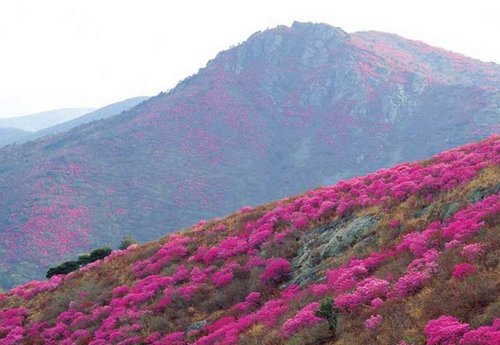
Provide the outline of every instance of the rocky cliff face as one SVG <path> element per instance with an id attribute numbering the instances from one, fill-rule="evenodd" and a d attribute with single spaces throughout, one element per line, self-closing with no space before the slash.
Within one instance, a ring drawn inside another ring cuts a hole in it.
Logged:
<path id="1" fill-rule="evenodd" d="M 117 245 L 124 234 L 131 234 L 142 242 L 204 219 L 225 215 L 244 205 L 255 205 L 405 161 L 424 158 L 451 147 L 482 138 L 496 131 L 499 121 L 500 66 L 474 60 L 396 36 L 374 32 L 350 34 L 325 24 L 295 23 L 292 27 L 280 27 L 255 34 L 242 44 L 221 53 L 195 75 L 186 79 L 170 92 L 156 96 L 120 116 L 80 127 L 69 132 L 0 151 L 0 247 L 1 279 L 5 287 L 42 273 L 48 266 L 100 245 Z"/>

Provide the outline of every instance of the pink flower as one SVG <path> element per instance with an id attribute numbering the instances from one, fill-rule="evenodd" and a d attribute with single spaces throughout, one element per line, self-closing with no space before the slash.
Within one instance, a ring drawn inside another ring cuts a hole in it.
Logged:
<path id="1" fill-rule="evenodd" d="M 374 299 L 371 303 L 372 309 L 377 309 L 384 304 L 384 302 L 381 298 L 378 298 Z"/>
<path id="2" fill-rule="evenodd" d="M 282 291 L 282 298 L 286 301 L 292 300 L 293 299 L 298 296 L 301 292 L 300 288 L 299 286 L 295 284 L 292 284 L 288 286 Z"/>
<path id="3" fill-rule="evenodd" d="M 479 327 L 478 329 L 467 332 L 459 342 L 460 345 L 475 345 L 480 344 L 491 345 L 495 345 L 500 344 L 500 319 L 495 319 L 491 326 L 487 326 Z"/>
<path id="4" fill-rule="evenodd" d="M 483 243 L 472 243 L 474 244 L 465 245 L 461 251 L 461 255 L 466 258 L 470 261 L 473 261 L 475 258 L 483 253 L 485 248 L 485 244 Z"/>
<path id="5" fill-rule="evenodd" d="M 261 282 L 274 285 L 281 283 L 285 279 L 291 274 L 291 265 L 287 260 L 282 258 L 276 259 L 270 259 L 267 267 L 263 273 L 260 277 Z"/>
<path id="6" fill-rule="evenodd" d="M 381 315 L 379 314 L 377 315 L 372 315 L 369 319 L 365 320 L 365 327 L 368 331 L 368 329 L 373 329 L 377 327 L 382 323 L 383 319 Z"/>
<path id="7" fill-rule="evenodd" d="M 318 323 L 325 320 L 314 315 L 319 308 L 319 304 L 315 302 L 308 305 L 302 309 L 293 317 L 285 321 L 282 327 L 283 332 L 286 336 L 290 337 L 301 329 L 305 328 L 309 328 Z"/>
<path id="8" fill-rule="evenodd" d="M 256 292 L 252 292 L 245 298 L 245 302 L 246 302 L 253 305 L 254 304 L 255 304 L 259 301 L 260 297 L 260 293 Z"/>
<path id="9" fill-rule="evenodd" d="M 461 280 L 467 276 L 476 273 L 477 271 L 476 267 L 468 263 L 463 263 L 455 266 L 452 274 L 454 278 Z"/>
<path id="10" fill-rule="evenodd" d="M 430 280 L 430 276 L 428 273 L 416 272 L 412 272 L 400 278 L 395 284 L 395 288 L 399 296 L 403 296 L 410 295 L 417 292 L 419 290 Z"/>
<path id="11" fill-rule="evenodd" d="M 331 287 L 327 284 L 314 284 L 309 286 L 309 290 L 310 290 L 313 296 L 318 297 L 322 296 L 330 292 L 331 291 Z"/>
<path id="12" fill-rule="evenodd" d="M 441 316 L 440 318 L 429 321 L 427 325 L 424 330 L 424 333 L 428 336 L 427 341 L 427 345 L 454 345 L 458 343 L 463 335 L 464 334 L 469 331 L 469 325 L 461 323 L 454 317 L 450 316 Z"/>
<path id="13" fill-rule="evenodd" d="M 401 225 L 400 224 L 399 220 L 394 219 L 394 220 L 391 221 L 389 225 L 390 228 L 393 229 L 397 228 Z"/>
<path id="14" fill-rule="evenodd" d="M 240 213 L 247 213 L 252 211 L 253 209 L 253 208 L 249 206 L 245 206 L 240 209 Z"/>

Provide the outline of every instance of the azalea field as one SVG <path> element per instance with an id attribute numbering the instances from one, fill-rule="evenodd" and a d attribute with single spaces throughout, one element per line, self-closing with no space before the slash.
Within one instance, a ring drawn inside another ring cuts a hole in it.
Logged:
<path id="1" fill-rule="evenodd" d="M 482 142 L 468 145 L 436 155 L 430 160 L 404 164 L 276 202 L 254 208 L 246 207 L 226 218 L 200 222 L 190 228 L 143 245 L 133 245 L 66 275 L 55 275 L 50 280 L 30 282 L 0 295 L 0 344 L 109 344 L 198 345 L 221 344 L 362 344 L 500 344 L 500 221 L 500 185 L 500 137 L 492 137 Z M 318 259 L 306 280 L 296 259 L 316 229 L 337 222 L 348 222 L 369 216 L 379 220 L 369 232 L 333 254 L 318 256 L 319 248 L 308 247 L 306 254 Z"/>

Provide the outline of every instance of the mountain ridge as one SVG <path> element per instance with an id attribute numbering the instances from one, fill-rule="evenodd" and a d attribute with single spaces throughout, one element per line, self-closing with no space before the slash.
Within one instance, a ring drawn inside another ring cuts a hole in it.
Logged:
<path id="1" fill-rule="evenodd" d="M 0 118 L 0 127 L 12 127 L 31 132 L 37 131 L 80 116 L 92 111 L 96 108 L 65 108 L 53 110 L 11 118 Z"/>
<path id="2" fill-rule="evenodd" d="M 111 117 L 116 115 L 133 107 L 150 97 L 139 96 L 127 99 L 119 102 L 113 103 L 93 111 L 61 123 L 30 133 L 26 133 L 22 136 L 20 135 L 10 140 L 6 140 L 1 146 L 14 143 L 18 145 L 28 141 L 32 141 L 41 138 L 45 136 L 58 134 L 72 129 L 73 128 L 86 123 Z"/>
<path id="3" fill-rule="evenodd" d="M 391 40 L 370 48 L 371 41 L 356 37 L 325 25 L 297 24 L 289 28 L 280 27 L 253 35 L 247 42 L 221 53 L 197 74 L 186 79 L 168 93 L 161 93 L 118 117 L 84 125 L 67 133 L 41 139 L 20 148 L 0 149 L 0 194 L 5 196 L 0 202 L 0 244 L 0 255 L 4 286 L 9 287 L 43 274 L 48 265 L 66 260 L 79 253 L 104 244 L 116 246 L 124 235 L 131 234 L 140 241 L 150 240 L 168 231 L 186 227 L 196 221 L 225 215 L 245 205 L 256 205 L 406 161 L 422 159 L 449 148 L 487 137 L 498 130 L 500 103 L 500 70 L 497 66 L 442 53 L 437 49 L 416 45 L 412 55 Z M 359 46 L 372 49 L 369 55 Z"/>

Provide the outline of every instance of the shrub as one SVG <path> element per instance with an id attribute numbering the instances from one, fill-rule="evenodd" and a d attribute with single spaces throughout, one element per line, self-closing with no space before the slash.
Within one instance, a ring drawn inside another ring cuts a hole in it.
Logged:
<path id="1" fill-rule="evenodd" d="M 281 258 L 276 259 L 271 259 L 267 267 L 263 273 L 260 277 L 261 282 L 272 285 L 277 285 L 284 281 L 291 273 L 291 266 L 288 260 Z"/>
<path id="2" fill-rule="evenodd" d="M 365 322 L 365 327 L 367 330 L 376 328 L 382 323 L 383 319 L 381 315 L 379 314 L 377 315 L 373 315 L 368 319 Z"/>
<path id="3" fill-rule="evenodd" d="M 319 308 L 319 303 L 313 302 L 302 309 L 292 318 L 289 319 L 284 323 L 282 328 L 285 335 L 290 336 L 302 329 L 306 328 L 310 328 L 314 325 L 324 320 L 323 318 L 316 316 L 316 312 L 317 312 Z"/>
<path id="4" fill-rule="evenodd" d="M 427 341 L 427 345 L 450 345 L 457 344 L 463 335 L 464 334 L 469 331 L 469 325 L 461 323 L 453 316 L 448 316 L 444 315 L 434 320 L 429 321 L 427 325 L 424 330 L 425 333 L 428 337 Z"/>
<path id="5" fill-rule="evenodd" d="M 92 262 L 92 260 L 90 256 L 90 254 L 79 254 L 78 257 L 77 261 L 80 266 L 84 266 Z"/>
<path id="6" fill-rule="evenodd" d="M 103 259 L 111 254 L 112 251 L 111 248 L 106 246 L 107 247 L 101 247 L 94 250 L 90 253 L 90 258 L 92 262 Z"/>
<path id="7" fill-rule="evenodd" d="M 455 266 L 452 274 L 454 278 L 461 280 L 467 276 L 476 273 L 477 271 L 476 267 L 470 264 L 466 263 L 462 263 Z"/>
<path id="8" fill-rule="evenodd" d="M 500 319 L 495 319 L 492 326 L 486 326 L 480 327 L 465 334 L 461 340 L 459 344 L 462 345 L 471 345 L 482 344 L 491 345 L 500 343 Z"/>
<path id="9" fill-rule="evenodd" d="M 485 246 L 483 243 L 472 243 L 474 244 L 465 245 L 461 251 L 461 255 L 468 259 L 469 261 L 473 261 L 474 260 L 480 255 L 484 252 Z"/>
<path id="10" fill-rule="evenodd" d="M 46 274 L 47 279 L 50 279 L 52 276 L 60 274 L 67 274 L 74 271 L 78 270 L 80 267 L 79 263 L 75 261 L 68 261 L 63 263 L 58 266 L 49 268 Z"/>

